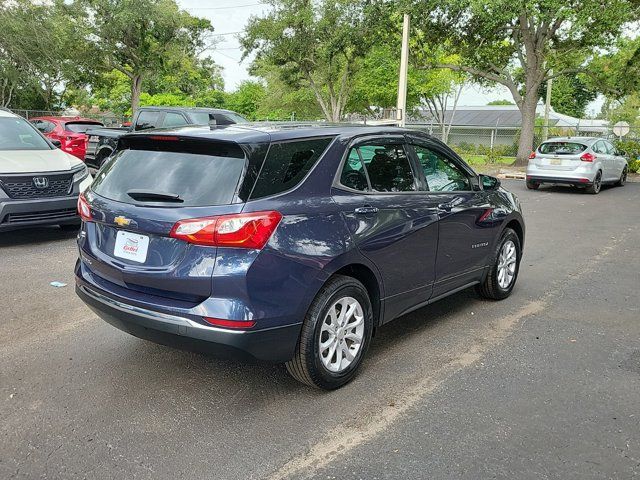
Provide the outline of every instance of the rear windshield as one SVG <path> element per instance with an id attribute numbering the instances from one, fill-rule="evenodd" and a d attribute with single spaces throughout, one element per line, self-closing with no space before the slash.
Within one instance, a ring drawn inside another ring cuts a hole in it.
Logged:
<path id="1" fill-rule="evenodd" d="M 587 146 L 583 144 L 574 142 L 547 142 L 542 144 L 539 148 L 539 152 L 543 154 L 573 155 L 580 153 L 587 149 Z"/>
<path id="2" fill-rule="evenodd" d="M 217 155 L 168 151 L 134 150 L 123 150 L 117 153 L 101 171 L 92 186 L 94 192 L 111 200 L 140 205 L 161 203 L 179 206 L 201 206 L 224 205 L 232 202 L 245 165 L 244 154 L 238 146 L 234 148 L 227 147 Z M 148 192 L 147 197 L 139 192 Z M 211 147 L 212 154 L 216 149 Z"/>
<path id="3" fill-rule="evenodd" d="M 51 150 L 50 146 L 47 142 L 32 125 L 22 118 L 11 117 L 0 118 L 0 151 L 5 150 Z"/>
<path id="4" fill-rule="evenodd" d="M 84 133 L 88 130 L 93 128 L 102 127 L 104 124 L 97 122 L 76 122 L 72 123 L 65 123 L 65 129 L 72 132 L 77 133 Z"/>

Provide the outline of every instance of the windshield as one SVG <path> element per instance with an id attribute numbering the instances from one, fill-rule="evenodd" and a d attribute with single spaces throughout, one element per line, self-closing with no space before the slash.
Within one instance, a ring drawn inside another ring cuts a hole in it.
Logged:
<path id="1" fill-rule="evenodd" d="M 6 118 L 0 118 L 0 150 L 51 150 L 50 146 L 47 142 L 37 131 L 32 125 L 22 118 L 12 117 Z"/>
<path id="2" fill-rule="evenodd" d="M 233 112 L 222 112 L 218 113 L 200 112 L 190 113 L 192 117 L 195 124 L 202 125 L 206 125 L 209 123 L 210 115 L 213 115 L 218 125 L 222 125 L 240 123 L 248 123 L 248 120 L 241 116 Z"/>
<path id="3" fill-rule="evenodd" d="M 580 153 L 586 150 L 587 146 L 583 144 L 574 142 L 547 142 L 542 144 L 539 148 L 539 152 L 543 154 L 573 155 Z"/>
<path id="4" fill-rule="evenodd" d="M 117 153 L 100 172 L 92 187 L 94 192 L 109 199 L 132 204 L 161 203 L 170 202 L 180 206 L 203 206 L 224 205 L 232 202 L 245 165 L 244 154 L 239 147 L 216 150 L 214 145 L 210 148 L 211 154 L 190 153 L 171 151 L 123 150 Z"/>
<path id="5" fill-rule="evenodd" d="M 75 122 L 71 123 L 65 123 L 65 129 L 72 132 L 77 133 L 85 133 L 87 130 L 100 127 L 104 125 L 99 122 Z"/>

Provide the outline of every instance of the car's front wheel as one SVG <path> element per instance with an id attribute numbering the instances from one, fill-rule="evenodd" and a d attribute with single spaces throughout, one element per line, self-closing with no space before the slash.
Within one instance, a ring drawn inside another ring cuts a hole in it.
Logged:
<path id="1" fill-rule="evenodd" d="M 486 298 L 496 300 L 500 300 L 509 296 L 515 284 L 518 275 L 521 257 L 521 246 L 519 238 L 513 229 L 507 228 L 504 231 L 497 245 L 492 258 L 493 262 L 487 275 L 483 283 L 478 286 L 477 290 L 480 295 Z"/>
<path id="2" fill-rule="evenodd" d="M 373 328 L 373 312 L 371 302 L 366 288 L 354 278 L 338 275 L 329 280 L 315 298 L 305 318 L 300 336 L 293 359 L 286 363 L 287 370 L 296 379 L 311 386 L 329 390 L 338 388 L 353 379 L 362 361 L 370 342 Z"/>
<path id="3" fill-rule="evenodd" d="M 537 190 L 539 188 L 540 184 L 540 183 L 533 181 L 528 180 L 527 179 L 526 184 L 527 189 L 533 190 Z"/>

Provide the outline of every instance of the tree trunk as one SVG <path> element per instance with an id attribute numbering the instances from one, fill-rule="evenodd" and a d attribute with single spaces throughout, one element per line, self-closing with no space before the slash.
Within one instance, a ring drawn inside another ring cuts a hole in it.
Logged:
<path id="1" fill-rule="evenodd" d="M 142 75 L 138 74 L 131 77 L 131 101 L 132 115 L 135 115 L 136 110 L 139 108 L 140 98 L 142 86 Z"/>
<path id="2" fill-rule="evenodd" d="M 528 159 L 533 147 L 535 129 L 536 109 L 538 98 L 537 89 L 528 89 L 520 105 L 519 105 L 522 117 L 521 129 L 515 166 L 527 166 Z"/>

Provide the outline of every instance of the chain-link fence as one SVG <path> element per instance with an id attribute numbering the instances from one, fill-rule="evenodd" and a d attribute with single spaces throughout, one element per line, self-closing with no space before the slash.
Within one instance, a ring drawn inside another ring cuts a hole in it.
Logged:
<path id="1" fill-rule="evenodd" d="M 521 130 L 520 126 L 502 126 L 494 127 L 467 125 L 454 125 L 442 127 L 434 124 L 420 123 L 408 123 L 407 127 L 421 130 L 442 140 L 460 153 L 484 155 L 491 154 L 497 156 L 516 156 Z M 551 124 L 548 128 L 537 124 L 534 131 L 534 143 L 532 147 L 536 148 L 545 138 L 564 137 L 598 137 L 613 140 L 620 139 L 614 132 L 612 127 L 607 126 L 579 125 L 575 127 L 559 127 Z M 631 128 L 629 132 L 622 138 L 626 140 L 640 140 L 640 129 Z"/>

